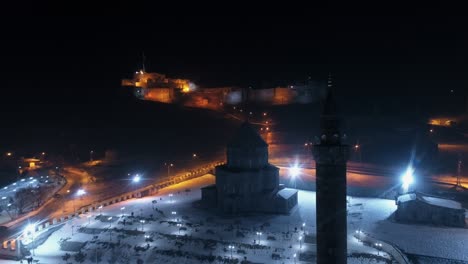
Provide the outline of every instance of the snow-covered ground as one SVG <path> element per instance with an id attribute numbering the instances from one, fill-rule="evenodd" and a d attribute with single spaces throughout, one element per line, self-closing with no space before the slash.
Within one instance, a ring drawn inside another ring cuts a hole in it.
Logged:
<path id="1" fill-rule="evenodd" d="M 197 202 L 201 198 L 200 187 L 213 183 L 214 176 L 206 175 L 201 177 L 163 189 L 157 196 L 129 200 L 103 208 L 101 216 L 99 211 L 83 215 L 68 222 L 50 235 L 44 243 L 34 250 L 35 258 L 41 263 L 66 263 L 63 259 L 67 252 L 71 256 L 67 263 L 80 263 L 74 259 L 79 249 L 85 256 L 84 263 L 105 263 L 136 263 L 139 258 L 144 263 L 199 263 L 213 256 L 219 264 L 232 258 L 240 260 L 245 259 L 258 263 L 301 263 L 304 257 L 303 252 L 315 252 L 315 244 L 304 242 L 304 235 L 307 235 L 307 241 L 315 237 L 315 192 L 299 191 L 299 206 L 289 215 L 251 215 L 239 217 L 225 217 L 198 207 Z M 374 256 L 389 258 L 386 254 L 364 245 L 352 236 L 356 230 L 360 229 L 386 241 L 396 244 L 404 250 L 416 254 L 431 255 L 468 260 L 462 249 L 468 248 L 468 230 L 404 225 L 391 222 L 386 219 L 397 209 L 393 200 L 361 198 L 350 197 L 349 202 L 348 231 L 349 235 L 348 244 L 349 255 L 355 253 L 348 263 L 385 263 L 385 259 Z M 271 258 L 276 255 L 278 259 Z"/>

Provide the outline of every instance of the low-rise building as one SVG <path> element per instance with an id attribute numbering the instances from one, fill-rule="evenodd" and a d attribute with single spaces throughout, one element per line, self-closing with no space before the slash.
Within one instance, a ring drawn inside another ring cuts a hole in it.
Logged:
<path id="1" fill-rule="evenodd" d="M 417 192 L 413 192 L 398 196 L 396 202 L 398 207 L 395 216 L 396 221 L 402 222 L 417 223 L 440 225 L 456 227 L 466 227 L 466 211 L 459 202 L 444 198 L 428 195 Z"/>

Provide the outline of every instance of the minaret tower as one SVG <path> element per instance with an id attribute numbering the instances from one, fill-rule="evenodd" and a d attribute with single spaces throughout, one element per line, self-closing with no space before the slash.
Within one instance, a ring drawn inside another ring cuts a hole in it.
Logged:
<path id="1" fill-rule="evenodd" d="M 347 263 L 347 213 L 346 190 L 346 165 L 349 155 L 349 146 L 342 144 L 341 141 L 342 136 L 339 130 L 340 123 L 336 113 L 336 108 L 333 96 L 331 76 L 329 76 L 328 82 L 327 93 L 320 121 L 320 126 L 321 130 L 320 141 L 313 146 L 313 153 L 316 164 L 316 212 L 317 234 L 317 264 L 326 264 L 330 263 L 339 264 Z"/>

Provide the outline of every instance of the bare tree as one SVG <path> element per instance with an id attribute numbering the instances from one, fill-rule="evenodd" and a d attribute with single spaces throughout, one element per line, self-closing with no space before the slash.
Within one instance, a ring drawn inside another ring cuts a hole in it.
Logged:
<path id="1" fill-rule="evenodd" d="M 36 206 L 38 207 L 42 205 L 49 197 L 51 192 L 53 191 L 53 187 L 51 186 L 43 186 L 41 187 L 36 189 L 34 193 L 35 193 L 36 197 L 35 196 Z"/>
<path id="2" fill-rule="evenodd" d="M 17 210 L 17 215 L 22 214 L 25 208 L 33 203 L 35 200 L 34 188 L 33 188 L 27 187 L 29 188 L 23 188 L 18 190 L 15 194 L 14 200 L 14 204 Z"/>

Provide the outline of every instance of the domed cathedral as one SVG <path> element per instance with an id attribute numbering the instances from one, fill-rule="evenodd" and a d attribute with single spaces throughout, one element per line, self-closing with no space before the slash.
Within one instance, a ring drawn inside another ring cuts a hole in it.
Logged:
<path id="1" fill-rule="evenodd" d="M 235 136 L 227 146 L 226 156 L 228 163 L 215 167 L 216 184 L 202 188 L 202 203 L 206 206 L 217 208 L 222 212 L 229 214 L 252 212 L 279 213 L 289 213 L 291 209 L 295 207 L 297 203 L 297 191 L 294 189 L 288 189 L 279 184 L 279 168 L 268 163 L 268 145 L 254 129 L 249 122 L 244 122 Z"/>

